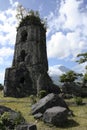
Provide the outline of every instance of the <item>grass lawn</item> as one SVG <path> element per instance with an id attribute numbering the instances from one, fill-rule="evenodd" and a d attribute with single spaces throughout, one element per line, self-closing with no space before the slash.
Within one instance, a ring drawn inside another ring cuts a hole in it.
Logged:
<path id="1" fill-rule="evenodd" d="M 78 106 L 74 105 L 70 105 L 69 107 L 73 112 L 75 116 L 74 117 L 70 117 L 68 124 L 67 123 L 66 127 L 63 128 L 55 127 L 51 125 L 46 124 L 41 121 L 37 120 L 34 119 L 31 113 L 31 104 L 30 99 L 29 97 L 23 98 L 15 98 L 3 97 L 3 93 L 1 91 L 0 93 L 0 105 L 3 105 L 9 107 L 14 110 L 19 111 L 23 112 L 22 113 L 22 114 L 27 121 L 27 122 L 31 123 L 35 123 L 37 125 L 37 129 L 40 130 L 87 130 L 87 105 L 82 105 Z M 73 102 L 73 99 L 69 99 L 71 100 L 67 100 L 67 102 Z M 84 99 L 82 100 L 87 103 L 87 98 L 86 98 Z"/>

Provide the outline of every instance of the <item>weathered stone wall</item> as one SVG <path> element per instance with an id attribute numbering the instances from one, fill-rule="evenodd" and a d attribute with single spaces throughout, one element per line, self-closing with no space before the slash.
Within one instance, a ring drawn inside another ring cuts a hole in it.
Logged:
<path id="1" fill-rule="evenodd" d="M 18 29 L 16 41 L 15 50 L 14 56 L 13 65 L 14 66 L 18 65 L 21 61 L 25 61 L 25 64 L 29 66 L 31 66 L 37 64 L 45 64 L 44 68 L 47 72 L 48 68 L 47 56 L 46 51 L 46 34 L 45 30 L 42 30 L 41 27 L 38 26 L 38 27 L 34 25 L 30 26 L 30 25 L 28 26 L 24 26 Z"/>

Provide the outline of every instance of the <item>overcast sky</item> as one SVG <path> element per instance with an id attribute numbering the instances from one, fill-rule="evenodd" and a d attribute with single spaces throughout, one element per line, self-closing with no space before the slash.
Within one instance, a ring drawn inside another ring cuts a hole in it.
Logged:
<path id="1" fill-rule="evenodd" d="M 0 0 L 0 83 L 3 83 L 4 77 L 5 68 L 9 67 L 11 66 L 13 57 L 14 49 L 16 34 L 17 21 L 15 17 L 16 12 L 16 8 L 19 2 L 20 3 L 26 8 L 29 9 L 37 10 L 39 11 L 42 18 L 47 18 L 48 25 L 47 34 L 47 52 L 49 64 L 49 67 L 52 66 L 61 64 L 71 69 L 75 69 L 77 71 L 83 72 L 84 64 L 80 65 L 78 65 L 75 61 L 77 60 L 76 55 L 83 52 L 87 52 L 87 0 L 16 0 Z"/>

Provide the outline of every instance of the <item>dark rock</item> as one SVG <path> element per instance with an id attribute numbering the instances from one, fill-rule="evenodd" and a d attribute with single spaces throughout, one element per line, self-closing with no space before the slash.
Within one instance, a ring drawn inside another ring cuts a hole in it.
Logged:
<path id="1" fill-rule="evenodd" d="M 80 96 L 81 94 L 81 84 L 78 84 L 74 82 L 70 83 L 64 83 L 62 86 L 62 91 L 64 94 L 69 94 L 77 96 Z M 65 96 L 66 96 L 67 95 L 65 95 Z"/>
<path id="2" fill-rule="evenodd" d="M 15 123 L 23 124 L 27 123 L 26 122 L 22 115 L 20 115 L 20 113 L 13 110 L 9 108 L 4 106 L 0 106 L 0 116 L 4 118 L 1 118 L 4 120 L 2 120 L 5 127 L 11 130 L 15 128 Z M 19 122 L 14 122 L 17 121 Z M 4 115 L 3 116 L 3 114 L 4 114 Z"/>
<path id="3" fill-rule="evenodd" d="M 39 119 L 43 117 L 43 114 L 42 113 L 38 113 L 34 115 L 35 120 L 36 119 Z"/>
<path id="4" fill-rule="evenodd" d="M 48 92 L 51 93 L 57 94 L 61 93 L 60 89 L 57 85 L 53 84 L 52 85 L 51 84 L 49 88 L 48 86 Z"/>
<path id="5" fill-rule="evenodd" d="M 0 115 L 1 115 L 5 112 L 15 112 L 15 111 L 7 107 L 3 106 L 0 105 Z"/>
<path id="6" fill-rule="evenodd" d="M 29 124 L 25 125 L 18 125 L 16 128 L 16 130 L 37 130 L 37 129 L 36 125 L 32 124 Z"/>
<path id="7" fill-rule="evenodd" d="M 68 112 L 66 108 L 57 106 L 58 107 L 54 107 L 47 109 L 43 115 L 43 118 L 44 122 L 53 124 L 54 125 L 59 126 L 63 125 L 66 121 L 68 116 Z"/>
<path id="8" fill-rule="evenodd" d="M 81 97 L 85 98 L 86 96 L 87 98 L 87 86 L 86 88 L 84 87 L 82 88 L 81 89 Z"/>
<path id="9" fill-rule="evenodd" d="M 32 20 L 32 24 L 30 23 L 30 19 L 28 16 L 28 18 L 24 20 L 22 25 L 17 29 L 16 43 L 15 48 L 13 62 L 12 67 L 6 69 L 5 75 L 4 86 L 4 96 L 18 97 L 22 97 L 30 95 L 39 93 L 40 90 L 45 90 L 49 93 L 60 93 L 60 88 L 59 90 L 58 86 L 54 86 L 52 81 L 47 72 L 48 70 L 48 64 L 46 48 L 46 31 L 44 27 L 43 29 L 43 23 L 42 25 L 41 21 L 37 21 L 37 25 L 35 22 L 37 20 L 33 19 Z"/>
<path id="10" fill-rule="evenodd" d="M 67 105 L 63 99 L 61 98 L 56 94 L 50 93 L 52 94 L 49 94 L 40 100 L 35 104 L 32 106 L 32 114 L 35 114 L 41 112 L 39 113 L 44 113 L 47 109 L 52 107 L 55 106 L 59 106 L 67 108 L 69 111 L 69 109 Z"/>

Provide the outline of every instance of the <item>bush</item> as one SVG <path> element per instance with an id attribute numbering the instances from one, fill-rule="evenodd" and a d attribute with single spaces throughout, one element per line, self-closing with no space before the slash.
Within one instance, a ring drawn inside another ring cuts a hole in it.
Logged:
<path id="1" fill-rule="evenodd" d="M 2 120 L 1 119 L 0 117 L 0 130 L 6 130 L 6 129 Z"/>
<path id="2" fill-rule="evenodd" d="M 0 130 L 6 130 L 6 126 L 9 124 L 9 113 L 8 112 L 4 112 L 1 116 L 0 114 Z"/>
<path id="3" fill-rule="evenodd" d="M 10 120 L 10 116 L 9 112 L 5 112 L 1 115 L 1 119 L 4 125 L 7 126 L 8 125 Z"/>
<path id="4" fill-rule="evenodd" d="M 0 90 L 4 90 L 2 89 L 4 88 L 2 84 L 0 84 Z"/>
<path id="5" fill-rule="evenodd" d="M 17 113 L 17 116 L 14 120 L 15 127 L 16 126 L 19 124 L 21 124 L 25 122 L 25 119 L 23 117 L 21 112 L 19 110 Z"/>
<path id="6" fill-rule="evenodd" d="M 36 102 L 36 96 L 32 95 L 30 95 L 30 99 L 31 105 L 35 104 Z"/>
<path id="7" fill-rule="evenodd" d="M 83 100 L 82 99 L 81 97 L 75 97 L 75 103 L 78 105 L 82 105 Z"/>
<path id="8" fill-rule="evenodd" d="M 18 111 L 17 114 L 12 113 L 14 114 L 8 112 L 4 112 L 1 116 L 0 114 L 0 130 L 7 130 L 8 127 L 9 129 L 10 130 L 10 129 L 13 130 L 17 125 L 21 124 L 24 124 L 25 120 L 22 115 L 20 111 Z"/>
<path id="9" fill-rule="evenodd" d="M 41 90 L 38 94 L 38 96 L 40 99 L 46 96 L 47 94 L 48 93 L 44 90 Z"/>

